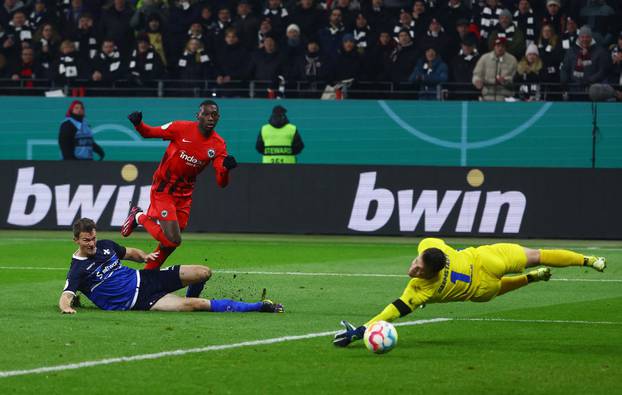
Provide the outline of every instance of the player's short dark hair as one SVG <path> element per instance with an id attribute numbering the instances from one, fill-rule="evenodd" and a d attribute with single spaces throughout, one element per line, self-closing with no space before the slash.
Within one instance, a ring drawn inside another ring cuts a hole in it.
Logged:
<path id="1" fill-rule="evenodd" d="M 201 102 L 200 107 L 212 105 L 216 106 L 219 111 L 219 107 L 218 104 L 214 101 L 209 99 L 207 100 L 203 100 L 205 101 Z"/>
<path id="2" fill-rule="evenodd" d="M 445 254 L 441 250 L 437 248 L 428 248 L 422 253 L 421 257 L 423 261 L 425 267 L 430 270 L 435 274 L 437 273 L 445 267 L 447 262 L 447 258 Z"/>
<path id="3" fill-rule="evenodd" d="M 96 230 L 96 224 L 92 219 L 88 218 L 80 218 L 74 222 L 73 227 L 73 234 L 76 239 L 79 237 L 80 233 L 84 232 L 86 233 L 90 233 L 94 230 Z"/>

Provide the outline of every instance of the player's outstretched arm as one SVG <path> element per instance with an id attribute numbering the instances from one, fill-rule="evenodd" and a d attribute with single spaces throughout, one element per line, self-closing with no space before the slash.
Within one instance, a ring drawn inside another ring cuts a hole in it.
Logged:
<path id="1" fill-rule="evenodd" d="M 351 342 L 362 339 L 367 328 L 376 321 L 384 321 L 391 322 L 400 317 L 410 313 L 413 310 L 404 302 L 400 298 L 390 304 L 380 313 L 374 317 L 365 324 L 356 328 L 346 320 L 340 322 L 345 328 L 345 330 L 338 332 L 334 337 L 333 344 L 338 347 L 347 347 Z"/>
<path id="2" fill-rule="evenodd" d="M 128 115 L 128 118 L 142 137 L 151 138 L 163 138 L 170 139 L 171 134 L 171 130 L 168 130 L 171 125 L 171 123 L 166 124 L 158 127 L 152 127 L 148 125 L 143 122 L 143 116 L 141 111 L 135 111 Z"/>
<path id="3" fill-rule="evenodd" d="M 141 250 L 136 248 L 126 247 L 126 252 L 123 258 L 125 260 L 130 260 L 136 262 L 142 263 L 148 260 L 153 260 L 157 258 L 159 252 L 153 252 L 148 254 Z"/>
<path id="4" fill-rule="evenodd" d="M 59 307 L 61 311 L 61 313 L 66 314 L 75 314 L 76 310 L 71 307 L 71 304 L 75 295 L 71 292 L 62 292 L 59 302 Z"/>

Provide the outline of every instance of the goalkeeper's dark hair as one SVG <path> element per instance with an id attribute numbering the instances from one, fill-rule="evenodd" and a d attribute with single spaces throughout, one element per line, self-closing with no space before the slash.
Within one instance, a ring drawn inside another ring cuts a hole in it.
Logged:
<path id="1" fill-rule="evenodd" d="M 219 111 L 219 107 L 218 105 L 215 101 L 208 99 L 209 100 L 204 100 L 200 105 L 199 107 L 207 106 L 212 105 L 216 106 L 218 109 Z"/>
<path id="2" fill-rule="evenodd" d="M 447 262 L 447 258 L 445 254 L 441 250 L 437 248 L 428 248 L 422 253 L 421 257 L 423 261 L 426 268 L 436 274 L 446 266 Z"/>
<path id="3" fill-rule="evenodd" d="M 96 224 L 92 219 L 88 218 L 82 218 L 75 221 L 73 225 L 73 230 L 74 238 L 77 239 L 82 232 L 89 233 L 89 234 L 94 230 L 96 230 Z"/>

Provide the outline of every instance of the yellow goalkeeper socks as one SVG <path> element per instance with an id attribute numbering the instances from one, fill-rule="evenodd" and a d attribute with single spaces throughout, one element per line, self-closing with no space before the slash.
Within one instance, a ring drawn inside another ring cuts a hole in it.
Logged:
<path id="1" fill-rule="evenodd" d="M 501 279 L 501 286 L 497 296 L 502 295 L 508 292 L 515 290 L 524 286 L 528 284 L 528 279 L 527 275 L 517 275 L 519 276 L 503 277 Z"/>
<path id="2" fill-rule="evenodd" d="M 556 267 L 577 266 L 582 266 L 586 263 L 583 255 L 572 251 L 566 250 L 540 250 L 540 264 L 550 266 Z"/>

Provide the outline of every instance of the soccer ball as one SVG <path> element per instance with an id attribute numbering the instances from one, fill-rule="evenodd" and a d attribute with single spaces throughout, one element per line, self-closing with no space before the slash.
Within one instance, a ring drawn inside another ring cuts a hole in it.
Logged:
<path id="1" fill-rule="evenodd" d="M 376 354 L 380 354 L 388 352 L 394 348 L 397 344 L 398 336 L 396 329 L 391 323 L 384 321 L 377 321 L 367 328 L 364 334 L 364 341 L 366 348 Z"/>

